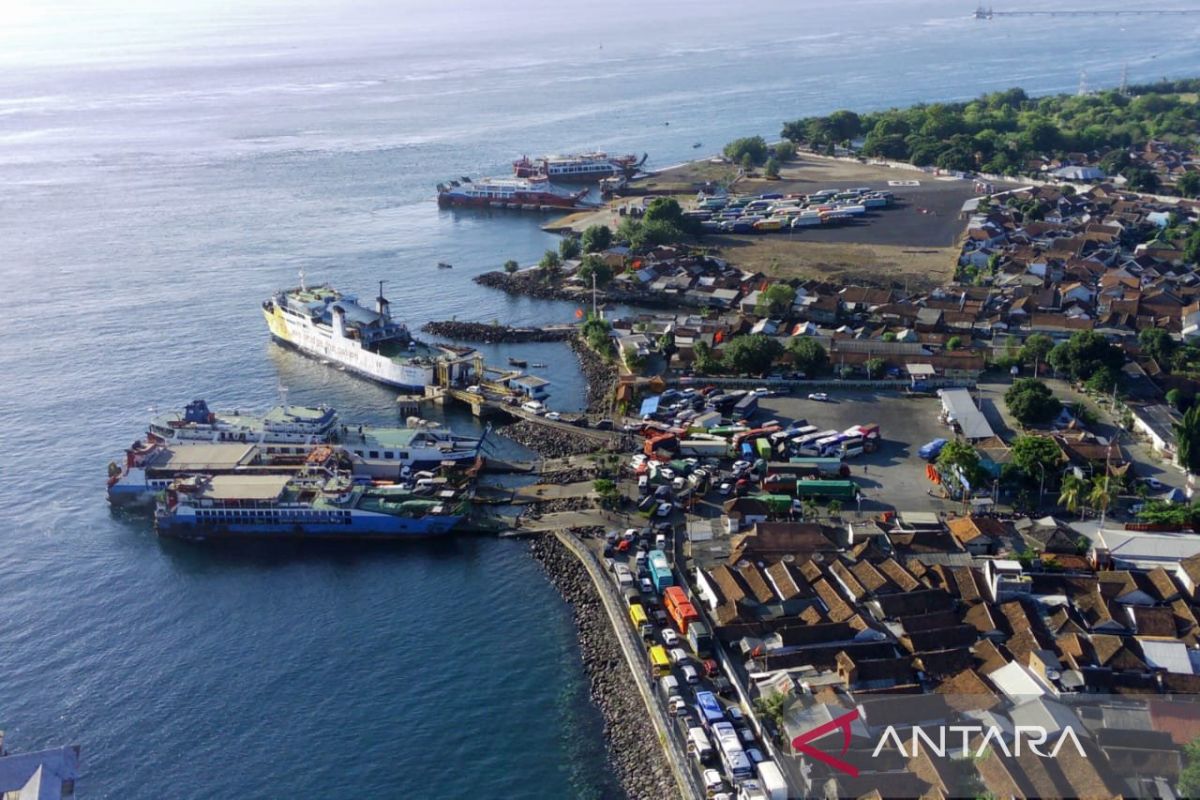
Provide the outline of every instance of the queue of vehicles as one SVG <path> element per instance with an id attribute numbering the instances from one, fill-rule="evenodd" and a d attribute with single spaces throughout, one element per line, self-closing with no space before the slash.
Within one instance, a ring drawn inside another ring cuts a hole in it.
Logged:
<path id="1" fill-rule="evenodd" d="M 700 221 L 703 230 L 712 233 L 763 233 L 798 230 L 808 227 L 848 223 L 873 211 L 893 205 L 895 199 L 892 192 L 863 186 L 844 190 L 826 189 L 808 195 L 772 193 L 756 195 L 702 197 L 694 208 L 683 213 Z"/>
<path id="2" fill-rule="evenodd" d="M 734 697 L 732 686 L 713 657 L 713 637 L 683 588 L 676 584 L 665 550 L 673 533 L 670 524 L 662 523 L 654 527 L 609 532 L 605 549 L 613 579 L 625 599 L 631 624 L 645 642 L 646 667 L 664 706 L 677 725 L 677 731 L 710 800 L 786 800 L 789 790 L 778 765 L 765 757 L 737 702 L 723 703 L 721 697 Z M 643 579 L 641 592 L 633 587 L 633 568 Z M 632 569 L 629 556 L 633 550 Z"/>

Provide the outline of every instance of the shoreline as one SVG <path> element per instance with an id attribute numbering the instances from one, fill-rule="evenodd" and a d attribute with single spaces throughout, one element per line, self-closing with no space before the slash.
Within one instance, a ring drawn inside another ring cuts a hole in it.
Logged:
<path id="1" fill-rule="evenodd" d="M 571 609 L 592 701 L 604 719 L 604 736 L 609 766 L 628 798 L 662 798 L 679 796 L 679 791 L 656 732 L 646 712 L 642 698 L 625 669 L 626 663 L 596 587 L 583 564 L 555 535 L 544 535 L 532 539 L 529 551 L 548 579 Z M 596 528 L 576 532 L 582 535 L 596 535 Z"/>

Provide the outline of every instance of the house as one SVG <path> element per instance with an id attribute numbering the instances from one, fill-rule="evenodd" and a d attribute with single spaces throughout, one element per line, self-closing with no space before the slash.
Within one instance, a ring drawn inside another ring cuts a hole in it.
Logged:
<path id="1" fill-rule="evenodd" d="M 1148 405 L 1131 405 L 1129 409 L 1132 415 L 1134 432 L 1147 438 L 1155 451 L 1161 455 L 1173 461 L 1177 457 L 1173 426 L 1181 421 L 1181 416 L 1172 408 L 1164 404 L 1150 404 Z"/>
<path id="2" fill-rule="evenodd" d="M 995 518 L 972 516 L 953 518 L 947 522 L 947 527 L 951 535 L 971 554 L 981 556 L 997 553 L 1007 534 L 1004 524 Z"/>

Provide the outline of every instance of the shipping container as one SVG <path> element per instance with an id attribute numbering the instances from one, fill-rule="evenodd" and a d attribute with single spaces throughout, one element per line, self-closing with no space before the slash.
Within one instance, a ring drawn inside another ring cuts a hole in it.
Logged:
<path id="1" fill-rule="evenodd" d="M 786 494 L 763 494 L 756 497 L 767 505 L 769 512 L 776 514 L 786 514 L 792 509 L 793 496 Z"/>

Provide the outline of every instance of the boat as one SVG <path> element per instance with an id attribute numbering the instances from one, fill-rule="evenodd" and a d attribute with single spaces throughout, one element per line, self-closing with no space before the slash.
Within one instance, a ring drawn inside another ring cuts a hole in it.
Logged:
<path id="1" fill-rule="evenodd" d="M 535 368 L 546 368 L 547 364 L 543 363 L 539 363 L 535 362 L 530 365 L 530 367 Z"/>
<path id="2" fill-rule="evenodd" d="M 436 383 L 438 369 L 444 366 L 451 381 L 466 381 L 472 369 L 468 359 L 418 345 L 405 324 L 392 318 L 389 300 L 384 297 L 382 281 L 374 310 L 359 304 L 356 296 L 341 292 L 327 284 L 308 287 L 301 272 L 299 287 L 279 291 L 261 305 L 271 336 L 278 342 L 295 348 L 308 355 L 331 362 L 341 368 L 392 387 L 421 390 Z"/>
<path id="3" fill-rule="evenodd" d="M 265 414 L 247 414 L 239 410 L 211 412 L 205 400 L 197 399 L 187 404 L 183 412 L 160 415 L 152 419 L 148 428 L 148 438 L 174 443 L 203 442 L 300 443 L 313 443 L 326 441 L 338 424 L 338 412 L 325 406 L 311 407 L 282 404 L 271 409 Z"/>
<path id="4" fill-rule="evenodd" d="M 437 265 L 438 269 L 450 269 L 453 265 L 447 262 L 438 262 Z"/>
<path id="5" fill-rule="evenodd" d="M 534 178 L 484 178 L 471 182 L 451 181 L 447 184 L 438 184 L 438 204 L 443 207 L 487 207 L 518 208 L 528 210 L 550 210 L 591 208 L 595 206 L 586 201 L 587 189 L 573 192 L 554 186 L 544 177 Z"/>
<path id="6" fill-rule="evenodd" d="M 123 460 L 108 464 L 108 501 L 114 506 L 129 507 L 147 505 L 177 477 L 198 474 L 300 473 L 317 469 L 346 471 L 357 477 L 381 480 L 402 480 L 418 470 L 444 467 L 448 464 L 473 465 L 481 453 L 490 428 L 481 436 L 465 436 L 410 417 L 406 428 L 359 425 L 336 425 L 301 442 L 293 439 L 233 438 L 207 440 L 187 438 L 165 439 L 151 432 L 126 449 Z"/>
<path id="7" fill-rule="evenodd" d="M 694 142 L 692 146 L 693 149 L 698 149 L 703 146 L 701 142 Z"/>
<path id="8" fill-rule="evenodd" d="M 543 156 L 533 159 L 525 156 L 513 162 L 513 173 L 520 178 L 544 177 L 553 181 L 566 182 L 593 182 L 603 178 L 619 175 L 628 176 L 634 174 L 645 162 L 648 156 L 644 153 L 640 160 L 634 154 L 611 156 L 602 152 Z"/>
<path id="9" fill-rule="evenodd" d="M 331 475 L 198 475 L 174 480 L 156 504 L 154 516 L 155 530 L 161 536 L 193 540 L 216 539 L 245 539 L 256 540 L 286 538 L 342 540 L 369 539 L 397 540 L 448 535 L 468 517 L 469 499 L 440 478 L 418 480 L 416 487 L 376 485 L 352 479 L 349 475 L 340 473 Z"/>
<path id="10" fill-rule="evenodd" d="M 525 360 L 521 359 L 517 359 L 513 357 L 508 357 L 507 361 L 511 366 L 521 368 L 526 368 L 529 363 Z"/>

